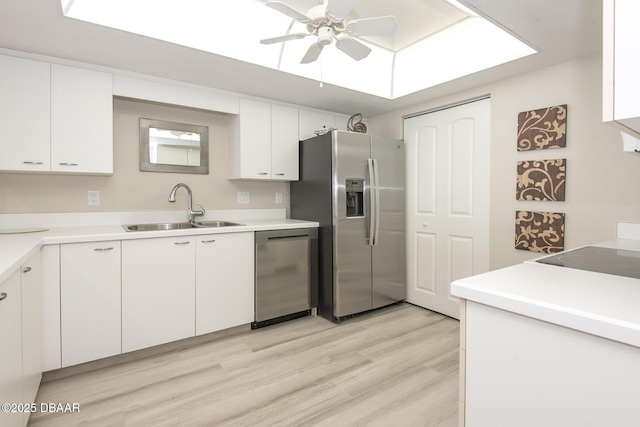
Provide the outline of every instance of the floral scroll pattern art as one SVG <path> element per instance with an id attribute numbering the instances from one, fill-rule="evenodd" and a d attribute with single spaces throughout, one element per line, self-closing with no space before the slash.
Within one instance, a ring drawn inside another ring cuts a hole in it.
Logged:
<path id="1" fill-rule="evenodd" d="M 517 170 L 516 199 L 530 201 L 565 201 L 566 159 L 555 159 L 552 160 L 518 161 Z"/>
<path id="2" fill-rule="evenodd" d="M 547 108 L 518 113 L 517 151 L 525 151 L 554 148 L 566 147 L 567 115 L 567 105 L 560 105 Z"/>
<path id="3" fill-rule="evenodd" d="M 564 237 L 565 213 L 559 213 L 536 212 L 524 211 L 516 211 L 515 224 L 515 248 L 534 252 L 545 253 L 556 253 L 564 250 Z"/>

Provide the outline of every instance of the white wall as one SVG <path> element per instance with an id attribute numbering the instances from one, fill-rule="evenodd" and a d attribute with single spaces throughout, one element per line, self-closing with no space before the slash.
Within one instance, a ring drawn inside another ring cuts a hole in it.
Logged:
<path id="1" fill-rule="evenodd" d="M 491 173 L 490 268 L 495 269 L 519 263 L 540 255 L 532 252 L 514 249 L 515 210 L 523 210 L 558 212 L 566 212 L 565 249 L 571 248 L 615 238 L 617 221 L 640 222 L 640 192 L 634 186 L 640 182 L 640 158 L 622 152 L 620 133 L 612 127 L 601 122 L 601 60 L 599 56 L 591 56 L 529 73 L 376 117 L 370 118 L 368 125 L 370 133 L 403 138 L 403 116 L 490 94 L 491 98 Z M 566 202 L 525 202 L 515 200 L 517 160 L 567 158 Z M 567 134 L 567 147 L 562 149 L 516 152 L 517 116 L 519 112 L 551 106 L 568 103 Z"/>

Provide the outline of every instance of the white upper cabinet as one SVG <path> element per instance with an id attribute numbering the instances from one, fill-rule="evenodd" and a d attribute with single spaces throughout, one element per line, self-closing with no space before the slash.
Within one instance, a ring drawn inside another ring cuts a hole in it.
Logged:
<path id="1" fill-rule="evenodd" d="M 0 55 L 0 145 L 0 170 L 9 171 L 78 173 L 85 174 L 113 174 L 113 125 L 112 78 L 111 74 L 9 56 Z"/>
<path id="2" fill-rule="evenodd" d="M 257 101 L 240 99 L 239 115 L 235 119 L 232 128 L 232 143 L 229 151 L 230 179 L 267 180 L 278 180 L 289 181 L 298 179 L 298 113 L 297 109 Z"/>
<path id="3" fill-rule="evenodd" d="M 299 110 L 299 140 L 302 141 L 316 136 L 315 131 L 324 129 L 335 128 L 335 117 L 333 114 L 307 110 Z"/>
<path id="4" fill-rule="evenodd" d="M 0 150 L 2 154 L 0 158 L 0 170 L 15 171 L 37 171 L 48 172 L 50 168 L 50 64 L 48 63 L 0 55 Z"/>
<path id="5" fill-rule="evenodd" d="M 604 0 L 603 5 L 603 121 L 612 123 L 622 130 L 640 139 L 640 57 L 637 44 L 640 39 L 640 27 L 637 21 L 640 14 L 640 3 L 636 0 Z"/>
<path id="6" fill-rule="evenodd" d="M 111 74 L 53 64 L 51 70 L 51 170 L 55 172 L 96 174 L 113 174 L 113 124 L 112 79 Z"/>
<path id="7" fill-rule="evenodd" d="M 271 108 L 271 162 L 272 178 L 276 180 L 284 180 L 295 181 L 299 179 L 299 152 L 298 129 L 298 109 L 274 104 Z"/>

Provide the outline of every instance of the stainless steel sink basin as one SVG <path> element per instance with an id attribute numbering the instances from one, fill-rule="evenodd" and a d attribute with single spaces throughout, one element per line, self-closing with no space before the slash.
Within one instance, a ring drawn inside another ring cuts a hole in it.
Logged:
<path id="1" fill-rule="evenodd" d="M 239 226 L 244 224 L 242 224 L 225 221 L 200 221 L 195 223 L 196 228 L 197 227 L 218 227 L 235 226 Z"/>
<path id="2" fill-rule="evenodd" d="M 196 222 L 192 223 L 188 222 L 172 223 L 162 223 L 138 224 L 124 225 L 123 228 L 127 231 L 147 231 L 170 230 L 180 229 L 201 228 L 208 228 L 232 226 L 237 226 L 242 224 L 225 221 L 203 221 L 201 222 Z"/>
<path id="3" fill-rule="evenodd" d="M 187 221 L 183 223 L 163 223 L 141 224 L 137 224 L 127 225 L 123 226 L 126 231 L 143 231 L 166 230 L 183 229 L 194 228 L 195 226 Z"/>

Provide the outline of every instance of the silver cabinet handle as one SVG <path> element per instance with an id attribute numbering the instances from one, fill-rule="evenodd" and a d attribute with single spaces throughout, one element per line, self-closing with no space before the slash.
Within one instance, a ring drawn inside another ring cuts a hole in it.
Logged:
<path id="1" fill-rule="evenodd" d="M 258 172 L 258 175 L 268 175 L 268 173 L 266 172 Z"/>
<path id="2" fill-rule="evenodd" d="M 63 162 L 59 163 L 59 165 L 64 166 L 78 166 L 78 164 L 76 163 L 66 162 Z"/>
<path id="3" fill-rule="evenodd" d="M 21 163 L 29 165 L 42 165 L 43 163 L 44 162 L 34 161 L 24 161 Z"/>
<path id="4" fill-rule="evenodd" d="M 212 243 L 216 241 L 217 240 L 204 240 L 200 242 L 207 244 L 205 243 Z"/>
<path id="5" fill-rule="evenodd" d="M 282 173 L 277 173 L 275 175 L 279 176 L 283 176 L 286 174 Z"/>
<path id="6" fill-rule="evenodd" d="M 107 247 L 103 248 L 94 248 L 94 251 L 102 252 L 105 251 L 109 251 L 114 249 L 114 247 Z"/>
<path id="7" fill-rule="evenodd" d="M 7 297 L 8 296 L 7 293 L 3 292 L 1 293 L 0 294 L 0 301 L 5 300 Z"/>
<path id="8" fill-rule="evenodd" d="M 173 244 L 178 245 L 185 245 L 191 243 L 188 241 L 184 241 L 186 242 L 176 242 Z"/>
<path id="9" fill-rule="evenodd" d="M 27 273 L 31 271 L 33 269 L 30 267 L 26 267 L 23 269 L 23 273 Z"/>

